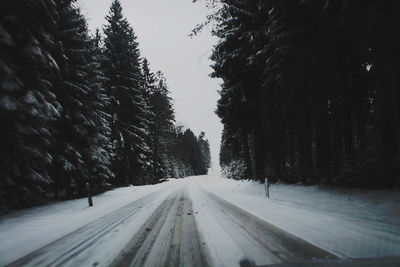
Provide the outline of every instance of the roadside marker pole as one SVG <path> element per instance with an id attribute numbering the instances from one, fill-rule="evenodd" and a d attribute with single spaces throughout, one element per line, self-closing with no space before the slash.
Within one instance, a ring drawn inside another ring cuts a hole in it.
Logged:
<path id="1" fill-rule="evenodd" d="M 269 195 L 269 185 L 270 187 L 268 180 L 268 178 L 265 178 L 265 193 L 267 198 L 271 197 Z"/>
<path id="2" fill-rule="evenodd" d="M 86 183 L 86 187 L 88 196 L 88 199 L 89 207 L 92 207 L 93 205 L 93 204 L 90 188 L 90 183 Z"/>

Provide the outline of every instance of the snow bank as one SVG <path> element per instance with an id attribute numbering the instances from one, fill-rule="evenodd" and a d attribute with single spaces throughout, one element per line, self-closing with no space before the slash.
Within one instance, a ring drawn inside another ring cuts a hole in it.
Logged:
<path id="1" fill-rule="evenodd" d="M 400 193 L 385 190 L 377 191 L 321 188 L 315 186 L 285 185 L 281 184 L 270 186 L 270 199 L 265 198 L 264 185 L 253 181 L 240 181 L 224 179 L 217 176 L 198 177 L 196 182 L 202 187 L 214 193 L 226 200 L 255 215 L 312 243 L 341 257 L 367 257 L 400 256 Z"/>
<path id="2" fill-rule="evenodd" d="M 0 217 L 0 266 L 7 264 L 62 237 L 71 232 L 125 205 L 151 193 L 157 191 L 170 187 L 178 183 L 174 178 L 169 182 L 155 185 L 141 186 L 132 186 L 113 190 L 93 197 L 94 206 L 89 208 L 87 198 L 66 201 L 15 212 L 6 216 Z M 166 194 L 160 196 L 160 198 L 157 204 L 161 204 Z M 152 213 L 148 212 L 147 217 Z M 130 233 L 127 237 L 131 237 Z"/>

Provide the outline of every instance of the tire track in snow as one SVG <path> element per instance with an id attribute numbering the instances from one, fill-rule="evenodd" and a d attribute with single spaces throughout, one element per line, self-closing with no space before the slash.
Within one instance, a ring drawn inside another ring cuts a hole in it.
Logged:
<path id="1" fill-rule="evenodd" d="M 186 187 L 178 192 L 174 192 L 152 215 L 148 220 L 131 240 L 127 246 L 115 260 L 111 266 L 209 266 L 208 254 L 205 247 L 205 243 L 201 241 L 193 215 L 192 204 L 187 192 Z"/>
<path id="2" fill-rule="evenodd" d="M 253 215 L 216 195 L 208 190 L 201 188 L 200 191 L 207 203 L 207 210 L 226 233 L 246 255 L 258 256 L 259 261 L 265 260 L 261 264 L 284 263 L 299 262 L 308 261 L 314 259 L 336 259 L 337 256 L 314 245 L 288 232 Z"/>
<path id="3" fill-rule="evenodd" d="M 18 260 L 11 263 L 6 266 L 56 266 L 65 265 L 69 263 L 73 263 L 76 256 L 87 251 L 94 246 L 105 236 L 109 233 L 111 233 L 119 226 L 123 224 L 127 221 L 134 215 L 139 212 L 144 208 L 150 206 L 153 202 L 163 191 L 167 190 L 167 187 L 160 190 L 153 192 L 126 205 L 116 210 L 111 212 L 95 221 L 84 226 L 49 244 L 25 256 Z"/>

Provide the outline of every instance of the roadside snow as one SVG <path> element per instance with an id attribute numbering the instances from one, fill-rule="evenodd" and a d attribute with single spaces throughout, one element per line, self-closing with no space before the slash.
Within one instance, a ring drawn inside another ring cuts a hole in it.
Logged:
<path id="1" fill-rule="evenodd" d="M 10 263 L 106 215 L 136 200 L 155 192 L 154 198 L 139 212 L 98 241 L 95 246 L 89 248 L 74 260 L 81 266 L 91 266 L 95 259 L 97 266 L 107 266 L 136 232 L 168 196 L 172 192 L 188 184 L 196 221 L 203 240 L 208 247 L 214 266 L 236 266 L 240 258 L 248 256 L 261 263 L 270 260 L 257 245 L 220 217 L 215 207 L 209 206 L 213 203 L 203 189 L 211 192 L 254 215 L 343 258 L 377 257 L 388 256 L 400 256 L 400 192 L 387 191 L 347 190 L 320 188 L 316 186 L 284 185 L 272 185 L 270 189 L 270 199 L 266 199 L 263 185 L 256 182 L 228 180 L 215 174 L 184 179 L 172 179 L 168 182 L 156 185 L 127 187 L 113 190 L 94 197 L 94 207 L 89 208 L 86 198 L 61 202 L 26 210 L 18 211 L 0 218 L 0 267 Z M 60 244 L 55 252 L 64 251 L 68 244 Z"/>
<path id="2" fill-rule="evenodd" d="M 243 209 L 324 249 L 344 258 L 400 256 L 400 196 L 399 192 L 383 190 L 379 191 L 331 189 L 325 189 L 314 186 L 287 185 L 279 184 L 270 186 L 270 199 L 266 199 L 263 184 L 250 181 L 238 181 L 221 178 L 217 175 L 192 178 L 195 183 Z M 212 237 L 213 233 L 218 228 L 211 229 L 201 217 L 197 215 L 201 231 L 208 237 Z"/>
<path id="3" fill-rule="evenodd" d="M 261 265 L 276 263 L 269 258 L 270 255 L 265 253 L 265 248 L 248 236 L 244 235 L 240 228 L 234 227 L 224 220 L 219 215 L 220 211 L 213 208 L 214 202 L 210 200 L 208 196 L 204 194 L 198 186 L 192 183 L 191 182 L 189 189 L 189 193 L 192 199 L 193 205 L 193 209 L 195 212 L 195 219 L 202 239 L 207 247 L 211 263 L 211 266 L 235 266 L 239 267 L 240 260 L 244 258 L 250 258 L 258 264 L 263 264 Z M 198 178 L 191 178 L 194 180 Z"/>
<path id="4" fill-rule="evenodd" d="M 165 194 L 161 194 L 150 210 L 142 212 L 139 222 L 143 223 L 145 219 L 151 215 L 152 210 L 157 208 L 162 202 L 170 191 L 179 183 L 177 179 L 171 179 L 169 182 L 155 185 L 141 186 L 132 186 L 113 190 L 93 197 L 94 206 L 89 208 L 87 198 L 72 200 L 61 202 L 26 210 L 18 211 L 0 218 L 0 266 L 3 266 L 44 246 L 89 223 L 94 221 L 107 214 L 119 208 L 153 192 L 166 190 Z M 121 237 L 125 237 L 127 243 L 132 234 L 124 235 L 122 230 L 120 236 L 113 244 L 122 246 Z"/>

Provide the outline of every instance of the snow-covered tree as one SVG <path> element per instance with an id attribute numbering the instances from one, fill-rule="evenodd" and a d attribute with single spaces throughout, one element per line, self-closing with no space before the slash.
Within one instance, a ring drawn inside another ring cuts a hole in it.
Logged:
<path id="1" fill-rule="evenodd" d="M 150 93 L 149 98 L 150 108 L 153 114 L 150 130 L 150 134 L 152 154 L 153 168 L 152 172 L 156 180 L 165 177 L 165 173 L 166 163 L 163 161 L 168 153 L 168 147 L 173 141 L 174 136 L 173 134 L 174 112 L 169 94 L 167 83 L 165 78 L 161 72 L 157 72 L 154 81 L 154 85 L 150 87 Z"/>
<path id="2" fill-rule="evenodd" d="M 113 182 L 114 174 L 111 170 L 111 159 L 113 155 L 111 137 L 111 132 L 110 123 L 111 115 L 107 113 L 107 108 L 110 103 L 104 88 L 105 78 L 101 68 L 102 52 L 102 47 L 100 46 L 101 38 L 98 30 L 97 30 L 89 49 L 89 56 L 92 58 L 88 65 L 88 77 L 91 82 L 90 87 L 91 88 L 89 106 L 94 113 L 95 132 L 89 135 L 90 148 L 87 152 L 87 156 L 90 163 L 87 167 L 91 175 L 91 182 L 93 190 L 102 191 Z"/>
<path id="3" fill-rule="evenodd" d="M 116 176 L 116 184 L 123 185 L 130 183 L 143 183 L 145 179 L 145 172 L 151 164 L 149 158 L 150 153 L 146 138 L 148 134 L 146 104 L 144 100 L 145 91 L 141 83 L 142 78 L 140 56 L 135 34 L 127 19 L 123 17 L 121 3 L 117 0 L 112 2 L 109 13 L 106 17 L 108 23 L 104 28 L 105 37 L 104 42 L 105 47 L 104 52 L 105 60 L 103 61 L 102 68 L 107 79 L 105 86 L 111 101 L 110 109 L 111 119 L 112 138 L 114 154 L 113 161 L 113 170 Z"/>
<path id="4" fill-rule="evenodd" d="M 262 181 L 265 177 L 288 182 L 323 183 L 354 186 L 393 186 L 400 183 L 399 139 L 399 95 L 395 88 L 399 87 L 398 70 L 399 57 L 396 51 L 400 45 L 398 35 L 400 6 L 398 1 L 348 0 L 328 1 L 299 0 L 293 1 L 262 1 L 205 0 L 216 10 L 209 18 L 214 26 L 213 33 L 221 40 L 214 48 L 212 56 L 214 72 L 212 76 L 224 79 L 216 112 L 224 125 L 224 131 L 221 149 L 221 165 L 240 159 L 248 171 L 246 176 Z"/>
<path id="5" fill-rule="evenodd" d="M 53 56 L 53 51 L 57 45 L 51 35 L 52 30 L 56 27 L 55 19 L 57 15 L 54 2 L 50 0 L 37 1 L 33 0 L 20 1 L 6 0 L 0 2 L 0 129 L 1 144 L 0 149 L 0 202 L 5 206 L 22 206 L 42 198 L 45 194 L 46 187 L 52 182 L 50 167 L 53 157 L 51 153 L 51 148 L 54 144 L 50 123 L 58 119 L 62 110 L 54 94 L 54 82 L 59 74 L 59 68 Z"/>
<path id="6" fill-rule="evenodd" d="M 63 108 L 62 116 L 55 124 L 57 142 L 54 147 L 55 160 L 54 175 L 56 196 L 59 188 L 66 188 L 68 196 L 76 193 L 83 195 L 85 188 L 85 183 L 89 182 L 98 187 L 114 176 L 109 169 L 109 154 L 106 149 L 107 137 L 109 130 L 104 112 L 105 99 L 102 84 L 103 80 L 98 61 L 98 54 L 95 42 L 89 35 L 85 18 L 81 15 L 79 9 L 74 5 L 74 1 L 55 0 L 58 13 L 56 20 L 57 26 L 54 32 L 54 36 L 58 45 L 56 57 L 60 70 L 60 75 L 58 81 L 55 85 L 55 93 Z"/>
<path id="7" fill-rule="evenodd" d="M 199 136 L 197 141 L 199 146 L 201 158 L 201 167 L 200 165 L 201 173 L 203 174 L 207 174 L 209 169 L 211 165 L 211 161 L 210 148 L 209 142 L 206 138 L 205 140 L 205 132 L 201 132 Z"/>

